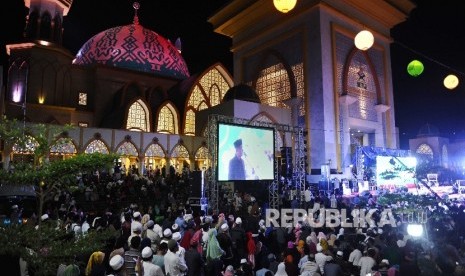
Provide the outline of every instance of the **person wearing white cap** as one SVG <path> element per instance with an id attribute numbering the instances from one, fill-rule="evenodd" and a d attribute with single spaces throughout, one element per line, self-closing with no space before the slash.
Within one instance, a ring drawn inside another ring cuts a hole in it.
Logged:
<path id="1" fill-rule="evenodd" d="M 315 255 L 315 261 L 318 266 L 320 270 L 320 274 L 323 275 L 324 275 L 324 269 L 326 262 L 333 260 L 333 258 L 332 256 L 328 256 L 323 253 L 323 247 L 319 244 L 317 244 L 317 252 Z"/>
<path id="2" fill-rule="evenodd" d="M 233 252 L 232 251 L 232 242 L 231 238 L 229 234 L 229 228 L 228 224 L 225 222 L 220 226 L 220 230 L 217 235 L 217 239 L 220 246 L 225 252 L 225 253 L 222 257 L 223 262 L 224 266 L 232 265 Z"/>
<path id="3" fill-rule="evenodd" d="M 142 264 L 144 273 L 142 274 L 145 276 L 164 276 L 164 274 L 162 270 L 159 266 L 152 263 L 153 256 L 153 252 L 151 248 L 150 247 L 146 247 L 142 250 L 141 255 L 143 261 Z"/>
<path id="4" fill-rule="evenodd" d="M 126 275 L 125 270 L 124 262 L 124 258 L 120 255 L 116 255 L 112 257 L 109 262 L 109 265 L 111 269 L 110 274 L 111 275 L 115 276 Z"/>
<path id="5" fill-rule="evenodd" d="M 242 219 L 239 217 L 237 217 L 234 225 L 230 230 L 230 235 L 232 243 L 233 256 L 234 256 L 233 264 L 236 268 L 239 264 L 240 259 L 245 258 L 246 258 L 246 243 L 247 241 L 245 231 L 242 227 Z"/>
<path id="6" fill-rule="evenodd" d="M 171 229 L 167 228 L 163 231 L 163 237 L 160 242 L 161 243 L 168 243 L 168 241 L 172 239 L 172 233 Z"/>
<path id="7" fill-rule="evenodd" d="M 134 236 L 138 236 L 141 237 L 142 233 L 143 227 L 142 223 L 141 223 L 137 221 L 133 221 L 131 224 L 131 234 L 128 239 L 128 244 L 130 244 L 131 240 Z"/>
<path id="8" fill-rule="evenodd" d="M 181 236 L 180 232 L 174 232 L 172 235 L 172 240 L 176 241 L 177 245 L 177 249 L 175 253 L 179 258 L 181 262 L 185 265 L 186 265 L 185 259 L 185 255 L 186 249 L 180 245 Z"/>

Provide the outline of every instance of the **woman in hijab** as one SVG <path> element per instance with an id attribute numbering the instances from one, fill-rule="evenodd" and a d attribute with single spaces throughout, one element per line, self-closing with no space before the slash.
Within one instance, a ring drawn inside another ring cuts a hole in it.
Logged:
<path id="1" fill-rule="evenodd" d="M 208 240 L 206 253 L 207 265 L 207 271 L 206 275 L 216 276 L 221 274 L 222 264 L 221 257 L 224 252 L 221 248 L 216 237 L 217 233 L 217 232 L 216 228 L 211 228 L 208 232 Z"/>
<path id="2" fill-rule="evenodd" d="M 284 262 L 282 262 L 278 265 L 278 269 L 276 273 L 276 274 L 273 275 L 277 276 L 288 276 L 287 272 L 286 271 Z"/>
<path id="3" fill-rule="evenodd" d="M 106 274 L 106 270 L 104 265 L 103 262 L 105 255 L 104 253 L 100 251 L 95 251 L 97 252 L 93 252 L 89 259 L 86 267 L 85 274 L 87 276 L 103 276 Z"/>

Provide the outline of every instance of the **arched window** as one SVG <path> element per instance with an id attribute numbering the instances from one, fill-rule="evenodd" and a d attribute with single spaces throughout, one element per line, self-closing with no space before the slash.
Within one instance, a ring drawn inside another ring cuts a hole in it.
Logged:
<path id="1" fill-rule="evenodd" d="M 433 157 L 433 151 L 431 147 L 429 145 L 425 144 L 421 144 L 417 149 L 416 152 L 417 154 L 426 155 L 430 157 Z"/>
<path id="2" fill-rule="evenodd" d="M 39 145 L 35 138 L 29 135 L 26 135 L 25 140 L 23 144 L 14 144 L 12 150 L 14 154 L 33 154 L 35 150 Z"/>
<path id="3" fill-rule="evenodd" d="M 22 143 L 18 144 L 14 144 L 12 148 L 12 160 L 17 160 L 17 159 L 30 163 L 34 162 L 34 153 L 37 148 L 39 145 L 35 138 L 29 135 L 26 135 L 25 139 Z"/>
<path id="4" fill-rule="evenodd" d="M 118 147 L 117 152 L 119 154 L 125 156 L 138 156 L 138 152 L 135 146 L 130 142 L 124 142 Z"/>
<path id="5" fill-rule="evenodd" d="M 206 73 L 201 76 L 197 83 L 189 93 L 187 104 L 184 115 L 184 135 L 195 135 L 195 120 L 196 112 L 219 104 L 228 90 L 232 87 L 233 82 L 222 66 L 216 65 L 206 71 Z"/>
<path id="6" fill-rule="evenodd" d="M 109 152 L 108 148 L 103 141 L 99 140 L 94 140 L 88 144 L 85 150 L 85 153 L 89 153 L 88 154 L 97 152 L 100 153 L 104 154 L 108 154 Z"/>
<path id="7" fill-rule="evenodd" d="M 173 108 L 171 104 L 167 104 L 161 108 L 158 117 L 158 121 L 157 132 L 161 133 L 172 134 L 178 134 L 177 127 L 177 118 L 175 109 Z"/>
<path id="8" fill-rule="evenodd" d="M 281 62 L 264 69 L 260 73 L 258 78 L 256 82 L 256 90 L 259 97 L 261 103 L 266 104 L 272 106 L 284 108 L 289 108 L 282 102 L 285 100 L 291 98 L 291 87 L 290 78 L 286 69 L 284 65 Z"/>
<path id="9" fill-rule="evenodd" d="M 134 131 L 143 131 L 147 132 L 150 131 L 149 126 L 150 126 L 149 115 L 149 111 L 147 107 L 143 101 L 141 100 L 137 100 L 129 107 L 126 126 L 126 129 Z"/>
<path id="10" fill-rule="evenodd" d="M 54 31 L 53 29 L 54 41 L 60 43 L 61 43 L 62 39 L 62 30 L 61 17 L 58 15 L 57 14 L 54 18 Z"/>
<path id="11" fill-rule="evenodd" d="M 171 155 L 172 158 L 184 158 L 189 159 L 189 153 L 186 147 L 182 145 L 178 144 L 173 149 Z"/>
<path id="12" fill-rule="evenodd" d="M 76 148 L 73 142 L 68 138 L 60 138 L 51 146 L 50 151 L 51 158 L 52 157 L 58 157 L 57 160 L 65 158 L 71 156 L 75 155 L 77 152 Z"/>
<path id="13" fill-rule="evenodd" d="M 157 157 L 164 158 L 165 156 L 164 150 L 162 148 L 159 144 L 155 144 L 155 143 L 149 146 L 146 151 L 145 154 L 146 157 Z"/>
<path id="14" fill-rule="evenodd" d="M 208 148 L 204 147 L 206 146 L 201 146 L 203 147 L 200 147 L 197 151 L 195 155 L 195 159 L 207 159 L 209 157 L 209 153 Z"/>

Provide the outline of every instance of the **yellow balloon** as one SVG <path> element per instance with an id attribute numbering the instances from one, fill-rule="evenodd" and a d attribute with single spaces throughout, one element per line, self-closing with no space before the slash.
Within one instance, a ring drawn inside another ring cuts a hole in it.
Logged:
<path id="1" fill-rule="evenodd" d="M 443 83 L 446 88 L 451 90 L 457 87 L 459 83 L 457 76 L 451 74 L 446 77 L 445 78 Z"/>
<path id="2" fill-rule="evenodd" d="M 274 5 L 277 10 L 283 13 L 286 13 L 292 10 L 296 5 L 297 0 L 273 0 Z"/>

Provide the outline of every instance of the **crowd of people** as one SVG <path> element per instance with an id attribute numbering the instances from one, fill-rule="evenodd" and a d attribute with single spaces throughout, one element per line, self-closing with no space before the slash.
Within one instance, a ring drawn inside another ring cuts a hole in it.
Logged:
<path id="1" fill-rule="evenodd" d="M 230 195 L 231 199 L 221 201 L 218 211 L 197 209 L 187 203 L 189 174 L 139 176 L 136 172 L 126 175 L 104 174 L 85 176 L 78 180 L 80 188 L 73 193 L 61 190 L 46 206 L 45 213 L 37 219 L 43 222 L 59 220 L 62 229 L 77 236 L 105 228 L 113 228 L 118 234 L 107 245 L 89 255 L 79 257 L 81 262 L 60 265 L 57 269 L 57 275 L 188 275 L 196 276 L 271 275 L 306 275 L 348 275 L 465 275 L 465 271 L 462 264 L 464 251 L 463 240 L 464 206 L 454 206 L 463 212 L 432 224 L 428 240 L 415 238 L 408 235 L 404 224 L 377 226 L 372 224 L 364 228 L 314 226 L 306 222 L 298 222 L 289 227 L 279 227 L 267 224 L 264 204 L 248 193 L 236 191 Z M 304 207 L 316 210 L 314 219 L 322 219 L 322 212 L 317 212 L 321 208 L 331 208 L 346 209 L 349 215 L 354 208 L 376 208 L 380 211 L 387 206 L 378 205 L 374 196 L 362 201 L 359 197 L 345 198 L 339 196 L 310 193 L 309 200 Z M 105 202 L 103 209 L 97 202 Z M 298 207 L 291 202 L 289 207 Z M 348 216 L 349 222 L 355 218 Z"/>

